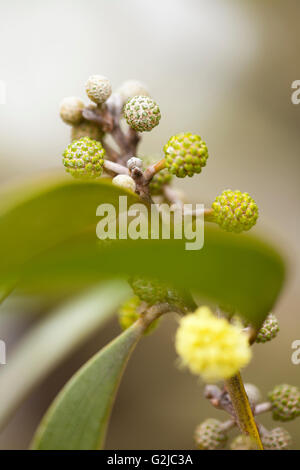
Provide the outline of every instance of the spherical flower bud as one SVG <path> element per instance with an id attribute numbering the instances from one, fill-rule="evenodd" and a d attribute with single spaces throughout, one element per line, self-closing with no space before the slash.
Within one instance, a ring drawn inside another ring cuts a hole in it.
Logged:
<path id="1" fill-rule="evenodd" d="M 71 143 L 65 150 L 63 154 L 63 164 L 65 167 L 66 171 L 75 177 L 82 177 L 95 178 L 101 176 L 103 169 L 105 151 L 100 143 L 87 137 L 84 137 Z"/>
<path id="2" fill-rule="evenodd" d="M 247 335 L 241 331 L 240 327 L 230 324 L 226 319 L 216 317 L 208 307 L 200 307 L 193 313 L 187 315 L 181 319 L 176 335 L 175 344 L 176 350 L 180 357 L 182 365 L 188 367 L 191 372 L 201 376 L 206 382 L 214 382 L 232 377 L 242 367 L 246 366 L 249 362 L 251 358 L 251 350 L 249 344 Z"/>
<path id="3" fill-rule="evenodd" d="M 222 423 L 218 420 L 210 418 L 206 420 L 202 423 L 196 428 L 194 438 L 198 449 L 203 450 L 215 450 L 223 448 L 226 444 L 227 438 L 226 434 L 222 431 Z"/>
<path id="4" fill-rule="evenodd" d="M 235 232 L 237 233 L 251 229 L 256 223 L 258 216 L 258 206 L 248 193 L 242 193 L 239 191 L 224 190 L 221 195 L 217 197 L 215 201 L 212 205 L 214 221 L 223 229 L 230 232 Z"/>
<path id="5" fill-rule="evenodd" d="M 279 326 L 278 321 L 275 315 L 273 314 L 269 314 L 265 320 L 257 335 L 256 340 L 257 343 L 264 343 L 273 339 L 276 337 L 279 331 Z"/>
<path id="6" fill-rule="evenodd" d="M 124 107 L 124 116 L 129 126 L 135 130 L 141 132 L 147 131 L 151 131 L 154 127 L 158 125 L 161 117 L 160 110 L 156 102 L 150 98 L 146 96 L 135 96 L 126 103 Z"/>
<path id="7" fill-rule="evenodd" d="M 252 407 L 256 405 L 262 401 L 262 396 L 260 390 L 255 385 L 250 383 L 247 383 L 244 385 L 246 393 L 248 397 L 250 404 Z"/>
<path id="8" fill-rule="evenodd" d="M 243 435 L 239 435 L 231 442 L 230 447 L 231 450 L 257 450 L 258 448 L 256 442 L 249 436 Z"/>
<path id="9" fill-rule="evenodd" d="M 83 101 L 76 97 L 68 97 L 64 98 L 60 106 L 60 115 L 63 121 L 68 124 L 72 125 L 79 124 L 83 119 L 82 114 L 82 110 L 83 110 L 85 106 L 83 102 Z"/>
<path id="10" fill-rule="evenodd" d="M 86 84 L 86 92 L 91 101 L 99 105 L 103 104 L 107 100 L 111 94 L 112 90 L 110 82 L 106 77 L 99 75 L 93 75 L 89 77 L 89 78 Z"/>
<path id="11" fill-rule="evenodd" d="M 150 305 L 157 303 L 164 302 L 168 302 L 168 290 L 167 286 L 159 281 L 151 280 L 143 278 L 137 276 L 130 279 L 129 282 L 135 295 L 139 297 L 142 301 L 146 302 Z"/>
<path id="12" fill-rule="evenodd" d="M 116 176 L 115 176 L 112 181 L 112 183 L 116 186 L 118 186 L 131 191 L 134 192 L 135 192 L 136 186 L 135 181 L 128 175 L 121 174 Z"/>
<path id="13" fill-rule="evenodd" d="M 208 151 L 205 143 L 200 136 L 189 133 L 180 133 L 170 138 L 168 142 L 164 147 L 166 166 L 171 174 L 175 174 L 178 178 L 183 178 L 187 176 L 191 177 L 197 173 L 201 173 L 202 169 L 206 164 L 208 157 Z"/>
<path id="14" fill-rule="evenodd" d="M 71 133 L 71 141 L 78 140 L 82 138 L 83 137 L 88 137 L 93 140 L 100 141 L 101 141 L 104 135 L 104 133 L 96 123 L 89 121 L 84 120 L 83 122 L 77 125 L 72 126 Z"/>
<path id="15" fill-rule="evenodd" d="M 129 280 L 129 284 L 130 284 L 135 295 L 139 297 L 142 301 L 146 302 L 150 305 L 153 305 L 157 303 L 165 303 L 165 302 L 178 307 L 184 310 L 191 308 L 191 305 L 193 305 L 193 301 L 189 293 L 186 292 L 186 291 L 175 289 L 163 282 L 151 279 L 142 278 L 137 275 Z"/>
<path id="16" fill-rule="evenodd" d="M 134 323 L 141 317 L 139 310 L 141 307 L 141 301 L 136 295 L 123 303 L 120 308 L 118 314 L 119 323 L 122 329 L 124 330 L 130 327 Z M 145 335 L 149 334 L 155 330 L 160 320 L 156 320 L 151 323 L 145 331 Z"/>
<path id="17" fill-rule="evenodd" d="M 263 434 L 261 440 L 262 438 L 262 443 L 265 450 L 286 450 L 291 444 L 292 439 L 291 438 L 290 434 L 284 429 L 280 427 L 276 427 L 278 428 L 275 428 L 269 432 Z"/>
<path id="18" fill-rule="evenodd" d="M 269 398 L 273 406 L 272 410 L 273 412 L 273 419 L 283 421 L 289 421 L 294 419 L 300 415 L 300 391 L 298 387 L 285 384 L 278 385 L 268 394 Z"/>
<path id="19" fill-rule="evenodd" d="M 138 81 L 134 80 L 128 80 L 123 83 L 117 91 L 121 96 L 123 101 L 123 103 L 125 103 L 130 99 L 136 96 L 149 96 L 149 92 L 146 86 L 142 83 Z"/>
<path id="20" fill-rule="evenodd" d="M 130 171 L 131 170 L 136 167 L 141 168 L 142 168 L 143 164 L 142 160 L 139 158 L 135 157 L 131 157 L 127 162 L 127 167 Z"/>
<path id="21" fill-rule="evenodd" d="M 158 172 L 160 173 L 155 174 L 151 181 L 149 185 L 150 191 L 153 196 L 162 194 L 162 190 L 164 186 L 170 183 L 172 179 L 172 174 L 171 174 L 165 169 Z"/>

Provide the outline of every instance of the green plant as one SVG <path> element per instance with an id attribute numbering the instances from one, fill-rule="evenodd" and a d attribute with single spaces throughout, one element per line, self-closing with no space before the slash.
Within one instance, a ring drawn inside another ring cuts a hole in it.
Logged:
<path id="1" fill-rule="evenodd" d="M 227 190 L 204 212 L 205 228 L 205 244 L 202 250 L 190 252 L 184 249 L 186 239 L 131 239 L 99 240 L 96 236 L 96 210 L 99 203 L 112 204 L 118 217 L 118 201 L 120 196 L 127 196 L 128 202 L 148 207 L 159 198 L 184 213 L 186 209 L 178 192 L 171 185 L 172 176 L 181 178 L 200 174 L 208 159 L 207 145 L 198 135 L 183 133 L 171 137 L 163 148 L 164 156 L 155 162 L 138 155 L 139 131 L 149 131 L 158 125 L 161 111 L 143 86 L 137 82 L 126 83 L 114 94 L 107 78 L 95 74 L 87 82 L 86 93 L 93 102 L 86 106 L 76 98 L 64 100 L 60 113 L 64 122 L 72 126 L 71 142 L 63 154 L 63 162 L 69 176 L 55 175 L 6 192 L 0 203 L 0 242 L 2 300 L 13 290 L 33 293 L 82 291 L 75 299 L 53 311 L 27 335 L 11 358 L 9 369 L 0 376 L 0 386 L 6 397 L 0 404 L 0 423 L 5 423 L 13 411 L 35 385 L 97 327 L 118 310 L 122 333 L 92 358 L 71 378 L 50 407 L 36 432 L 32 445 L 33 449 L 103 449 L 110 412 L 119 383 L 128 360 L 138 341 L 156 325 L 159 318 L 168 313 L 174 313 L 181 319 L 176 338 L 176 348 L 183 364 L 206 380 L 225 380 L 224 388 L 208 384 L 205 394 L 214 406 L 229 412 L 231 418 L 225 423 L 210 420 L 197 428 L 196 437 L 198 448 L 210 448 L 225 444 L 227 432 L 236 425 L 248 440 L 234 444 L 246 446 L 246 441 L 256 448 L 262 448 L 261 438 L 266 434 L 253 417 L 274 407 L 271 403 L 261 404 L 252 392 L 249 402 L 239 371 L 252 359 L 250 346 L 267 328 L 262 325 L 275 303 L 284 281 L 285 269 L 281 256 L 270 244 L 256 237 L 229 232 L 247 231 L 256 223 L 258 215 L 257 205 L 247 193 Z M 23 369 L 31 369 L 23 383 L 6 395 Z M 197 305 L 194 294 L 200 294 L 211 302 L 212 308 Z M 116 147 L 112 147 L 107 140 L 108 135 L 115 140 Z M 129 126 L 125 129 L 121 123 L 125 116 Z M 191 213 L 192 223 L 196 221 L 198 213 Z M 49 336 L 54 354 L 49 354 Z M 279 434 L 273 431 L 273 443 Z M 275 337 L 273 321 L 271 336 Z"/>

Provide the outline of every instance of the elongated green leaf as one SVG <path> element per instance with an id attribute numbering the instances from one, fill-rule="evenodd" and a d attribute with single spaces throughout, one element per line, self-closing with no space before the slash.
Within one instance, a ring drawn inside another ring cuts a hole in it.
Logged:
<path id="1" fill-rule="evenodd" d="M 103 448 L 107 424 L 119 382 L 128 359 L 143 331 L 142 324 L 138 322 L 119 336 L 97 354 L 76 373 L 63 389 L 50 407 L 38 429 L 33 441 L 32 448 L 36 450 L 91 450 Z"/>
<path id="2" fill-rule="evenodd" d="M 68 302 L 54 311 L 49 313 L 47 317 L 37 324 L 21 341 L 14 352 L 10 355 L 9 364 L 0 370 L 0 388 L 1 392 L 0 409 L 0 427 L 2 427 L 19 405 L 28 395 L 34 386 L 38 384 L 50 371 L 108 319 L 112 316 L 119 305 L 130 292 L 129 287 L 123 282 L 111 281 L 91 289 Z"/>
<path id="3" fill-rule="evenodd" d="M 28 265 L 24 277 L 24 286 L 38 288 L 44 290 L 85 284 L 101 279 L 139 274 L 172 282 L 178 286 L 192 289 L 206 299 L 225 305 L 235 306 L 245 317 L 258 326 L 273 307 L 283 284 L 284 276 L 284 268 L 280 257 L 267 245 L 252 237 L 228 234 L 208 226 L 205 231 L 205 244 L 202 250 L 190 252 L 184 250 L 184 242 L 171 240 L 158 240 L 116 241 L 109 245 L 96 243 L 92 237 L 78 239 L 72 243 L 65 244 Z"/>
<path id="4" fill-rule="evenodd" d="M 279 254 L 268 244 L 248 234 L 237 235 L 224 232 L 213 226 L 206 226 L 204 248 L 198 251 L 186 251 L 184 241 L 177 240 L 119 240 L 110 244 L 101 242 L 96 237 L 96 207 L 103 202 L 110 202 L 117 206 L 119 196 L 127 193 L 106 182 L 79 183 L 64 179 L 45 183 L 42 189 L 31 189 L 30 195 L 23 198 L 23 203 L 15 201 L 2 210 L 0 217 L 0 257 L 1 261 L 0 282 L 5 283 L 16 277 L 16 271 L 22 278 L 22 286 L 28 289 L 55 290 L 88 284 L 104 278 L 137 274 L 151 275 L 160 279 L 174 282 L 182 287 L 191 288 L 198 292 L 204 297 L 219 303 L 232 305 L 251 321 L 259 325 L 272 308 L 282 287 L 284 278 L 284 264 Z M 128 204 L 137 200 L 133 195 L 129 197 Z"/>

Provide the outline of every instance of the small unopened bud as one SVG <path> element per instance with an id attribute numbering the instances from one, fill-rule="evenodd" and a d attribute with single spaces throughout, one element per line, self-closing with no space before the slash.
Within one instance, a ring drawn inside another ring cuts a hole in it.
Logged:
<path id="1" fill-rule="evenodd" d="M 282 384 L 274 387 L 274 389 L 268 394 L 271 402 L 273 406 L 272 408 L 273 414 L 273 419 L 283 421 L 289 421 L 294 419 L 300 415 L 300 391 L 298 387 L 286 384 Z"/>
<path id="2" fill-rule="evenodd" d="M 271 314 L 269 314 L 265 320 L 261 328 L 258 333 L 256 340 L 257 343 L 264 343 L 273 339 L 276 337 L 279 331 L 279 326 L 278 321 L 275 315 Z"/>
<path id="3" fill-rule="evenodd" d="M 226 434 L 222 431 L 222 423 L 218 420 L 210 418 L 206 420 L 197 427 L 195 431 L 195 436 L 194 436 L 197 447 L 201 450 L 215 450 L 223 448 L 225 446 L 227 438 Z"/>
<path id="4" fill-rule="evenodd" d="M 82 111 L 85 105 L 84 105 L 83 101 L 76 97 L 68 97 L 64 98 L 60 106 L 60 115 L 62 120 L 66 123 L 72 125 L 76 125 L 80 123 L 83 119 L 82 115 Z"/>
<path id="5" fill-rule="evenodd" d="M 130 190 L 134 192 L 136 188 L 136 186 L 135 182 L 130 176 L 126 175 L 120 175 L 122 174 L 115 176 L 112 181 L 113 184 L 120 187 Z"/>
<path id="6" fill-rule="evenodd" d="M 230 447 L 231 450 L 257 450 L 258 448 L 256 443 L 250 436 L 244 435 L 239 435 L 231 442 Z"/>
<path id="7" fill-rule="evenodd" d="M 246 383 L 244 386 L 247 395 L 251 406 L 254 406 L 262 401 L 262 396 L 260 391 L 256 385 L 250 383 Z"/>
<path id="8" fill-rule="evenodd" d="M 262 442 L 265 450 L 286 450 L 289 446 L 290 445 L 292 440 L 290 435 L 284 428 L 278 427 L 262 435 Z"/>
<path id="9" fill-rule="evenodd" d="M 124 103 L 125 103 L 130 99 L 137 95 L 142 96 L 149 96 L 149 92 L 146 86 L 142 83 L 138 81 L 134 80 L 129 80 L 125 82 L 124 82 L 117 91 L 117 93 L 121 95 L 123 102 Z"/>
<path id="10" fill-rule="evenodd" d="M 143 164 L 142 160 L 139 158 L 135 157 L 131 157 L 127 162 L 127 166 L 129 170 L 131 170 L 136 167 L 141 168 L 142 168 Z"/>
<path id="11" fill-rule="evenodd" d="M 106 77 L 99 75 L 92 75 L 88 80 L 86 84 L 86 92 L 91 101 L 99 105 L 103 104 L 106 100 L 110 97 L 112 90 L 110 82 Z"/>

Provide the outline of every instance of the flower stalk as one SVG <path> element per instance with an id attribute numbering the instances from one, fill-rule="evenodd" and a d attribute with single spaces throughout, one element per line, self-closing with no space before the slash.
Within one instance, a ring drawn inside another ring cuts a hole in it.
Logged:
<path id="1" fill-rule="evenodd" d="M 231 378 L 225 381 L 225 385 L 231 400 L 238 426 L 243 434 L 248 435 L 255 442 L 257 446 L 257 450 L 263 450 L 263 447 L 259 433 L 251 408 L 244 386 L 240 372 Z"/>

